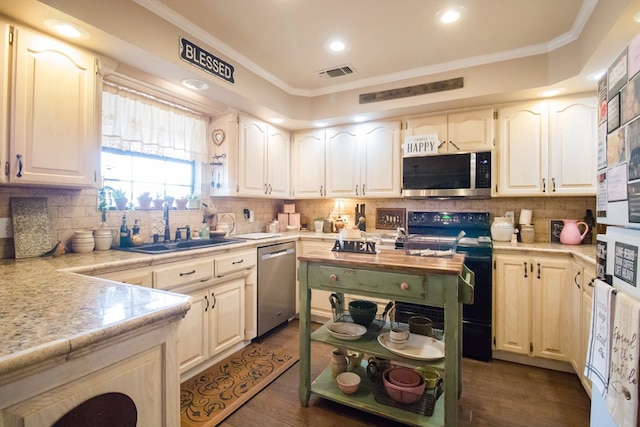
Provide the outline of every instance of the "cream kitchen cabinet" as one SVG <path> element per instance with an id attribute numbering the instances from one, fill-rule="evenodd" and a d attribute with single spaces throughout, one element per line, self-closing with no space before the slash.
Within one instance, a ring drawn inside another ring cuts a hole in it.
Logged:
<path id="1" fill-rule="evenodd" d="M 325 165 L 326 197 L 401 197 L 400 144 L 400 131 L 399 122 L 372 122 L 362 124 L 326 129 L 325 138 Z"/>
<path id="2" fill-rule="evenodd" d="M 496 195 L 500 196 L 585 195 L 595 195 L 596 187 L 596 97 L 577 97 L 550 101 L 541 101 L 504 107 L 498 110 L 499 132 L 499 174 Z"/>
<path id="3" fill-rule="evenodd" d="M 570 281 L 571 264 L 569 259 L 561 256 L 549 257 L 528 254 L 524 255 L 494 254 L 494 317 L 495 349 L 515 353 L 569 362 L 570 344 L 566 342 L 566 337 L 575 332 L 570 310 L 565 310 L 565 303 L 570 296 L 572 285 Z"/>
<path id="4" fill-rule="evenodd" d="M 3 119 L 0 122 L 0 164 L 1 168 L 0 179 L 0 183 L 6 183 L 8 179 L 8 169 L 9 165 L 8 160 L 8 124 L 9 110 L 10 98 L 6 95 L 10 93 L 9 89 L 10 85 L 9 78 L 10 74 L 8 73 L 10 61 L 9 53 L 10 49 L 9 42 L 12 29 L 9 23 L 0 18 L 0 29 L 2 32 L 0 35 L 0 93 L 5 94 L 0 96 L 0 114 Z"/>
<path id="5" fill-rule="evenodd" d="M 581 298 L 580 327 L 575 330 L 579 332 L 580 340 L 580 345 L 578 351 L 578 362 L 576 367 L 576 371 L 585 389 L 590 397 L 592 390 L 591 381 L 584 376 L 584 368 L 586 361 L 588 344 L 589 344 L 591 321 L 594 281 L 596 277 L 595 265 L 582 265 L 581 284 L 582 291 Z"/>
<path id="6" fill-rule="evenodd" d="M 292 169 L 292 195 L 295 199 L 310 198 L 320 198 L 326 196 L 325 175 L 325 129 L 294 133 L 292 147 L 293 154 Z"/>
<path id="7" fill-rule="evenodd" d="M 418 135 L 437 134 L 439 143 L 438 153 L 449 153 L 475 151 L 487 151 L 493 149 L 494 135 L 494 109 L 482 109 L 442 115 L 434 115 L 411 118 L 406 123 L 405 135 Z"/>
<path id="8" fill-rule="evenodd" d="M 159 288 L 190 295 L 192 307 L 178 326 L 178 359 L 180 363 L 180 371 L 184 378 L 194 373 L 214 360 L 216 356 L 237 344 L 255 337 L 255 317 L 256 267 L 257 257 L 255 249 L 234 251 L 218 255 L 210 256 L 172 263 L 156 269 L 154 274 Z"/>
<path id="9" fill-rule="evenodd" d="M 333 318 L 332 308 L 331 307 L 329 297 L 332 292 L 316 289 L 312 289 L 312 297 L 310 301 L 310 305 L 311 321 L 323 323 L 328 320 Z M 298 254 L 303 255 L 314 251 L 323 250 L 329 250 L 333 247 L 334 241 L 320 241 L 300 240 L 298 248 Z M 299 312 L 299 307 L 297 307 L 296 312 Z M 298 284 L 298 295 L 299 293 L 299 282 Z M 299 299 L 297 298 L 297 304 L 299 304 Z"/>
<path id="10" fill-rule="evenodd" d="M 11 105 L 9 118 L 8 165 L 8 182 L 12 184 L 24 184 L 63 187 L 91 187 L 97 182 L 99 174 L 100 130 L 100 76 L 99 61 L 95 56 L 43 35 L 21 27 L 13 27 L 9 90 Z M 4 78 L 7 74 L 3 71 L 0 75 Z M 0 51 L 5 59 L 7 54 Z"/>
<path id="11" fill-rule="evenodd" d="M 253 118 L 241 115 L 239 125 L 239 166 L 238 195 L 250 197 L 290 198 L 290 133 Z"/>

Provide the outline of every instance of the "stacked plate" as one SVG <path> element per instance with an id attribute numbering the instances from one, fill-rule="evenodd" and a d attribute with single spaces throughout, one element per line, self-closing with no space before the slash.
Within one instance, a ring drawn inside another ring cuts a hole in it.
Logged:
<path id="1" fill-rule="evenodd" d="M 361 337 L 367 332 L 367 328 L 361 325 L 353 323 L 343 322 L 335 322 L 327 325 L 326 327 L 329 332 L 333 337 L 337 339 L 346 340 L 350 341 L 357 340 Z"/>

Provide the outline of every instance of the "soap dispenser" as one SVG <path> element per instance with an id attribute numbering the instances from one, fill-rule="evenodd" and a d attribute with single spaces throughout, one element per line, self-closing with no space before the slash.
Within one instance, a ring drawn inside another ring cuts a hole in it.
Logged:
<path id="1" fill-rule="evenodd" d="M 203 239 L 209 239 L 210 237 L 210 231 L 206 215 L 203 215 L 202 226 L 200 232 L 200 238 Z"/>

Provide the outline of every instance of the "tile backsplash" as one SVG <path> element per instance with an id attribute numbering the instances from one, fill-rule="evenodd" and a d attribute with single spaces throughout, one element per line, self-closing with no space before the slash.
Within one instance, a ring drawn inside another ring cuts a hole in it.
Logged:
<path id="1" fill-rule="evenodd" d="M 517 198 L 428 200 L 382 199 L 342 199 L 344 208 L 340 213 L 349 215 L 353 221 L 356 204 L 366 204 L 367 231 L 374 231 L 376 208 L 403 208 L 407 210 L 442 211 L 465 211 L 488 212 L 493 216 L 502 216 L 508 211 L 514 211 L 517 221 L 521 209 L 533 210 L 533 223 L 535 227 L 535 241 L 548 243 L 550 220 L 567 218 L 574 219 L 583 219 L 587 208 L 595 212 L 595 197 L 535 197 Z M 58 239 L 68 244 L 76 229 L 91 229 L 99 225 L 101 215 L 97 209 L 97 189 L 76 190 L 33 188 L 0 187 L 0 218 L 11 218 L 10 197 L 46 197 L 48 212 L 50 217 L 52 246 Z M 214 213 L 235 212 L 237 233 L 264 232 L 267 224 L 272 221 L 283 208 L 284 200 L 241 198 L 226 198 L 203 199 Z M 296 205 L 296 212 L 301 213 L 301 223 L 313 228 L 313 218 L 324 217 L 335 212 L 335 199 L 330 199 L 285 201 Z M 146 239 L 151 240 L 153 220 L 163 215 L 161 210 L 126 211 L 128 223 L 131 227 L 136 219 L 140 220 L 140 233 Z M 193 228 L 200 228 L 203 211 L 199 210 L 171 211 L 170 220 L 172 235 L 176 227 L 188 224 Z M 0 258 L 14 258 L 14 241 L 10 239 L 0 239 Z M 108 211 L 107 224 L 116 228 L 120 225 L 123 211 Z M 243 213 L 244 208 L 254 212 L 254 221 L 250 223 Z M 384 233 L 393 230 L 379 230 Z"/>

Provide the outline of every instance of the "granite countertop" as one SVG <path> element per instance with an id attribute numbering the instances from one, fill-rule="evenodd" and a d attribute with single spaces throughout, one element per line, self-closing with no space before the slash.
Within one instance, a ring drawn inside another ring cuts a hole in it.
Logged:
<path id="1" fill-rule="evenodd" d="M 519 242 L 513 246 L 510 242 L 497 242 L 493 241 L 493 250 L 521 252 L 532 251 L 541 253 L 554 254 L 560 254 L 571 255 L 588 263 L 595 265 L 596 261 L 596 245 L 585 244 L 583 245 L 566 245 L 555 243 L 534 243 L 528 244 Z"/>
<path id="2" fill-rule="evenodd" d="M 260 245 L 283 241 L 297 240 L 298 233 L 283 233 L 279 237 L 257 241 L 246 241 L 210 248 L 203 248 L 180 252 L 152 255 L 116 250 L 66 254 L 62 256 L 45 258 L 7 259 L 0 260 L 0 319 L 0 382 L 9 374 L 49 360 L 57 359 L 77 350 L 153 323 L 183 317 L 190 307 L 188 296 L 160 290 L 119 283 L 89 276 L 101 271 L 143 267 L 245 248 L 254 248 Z"/>

